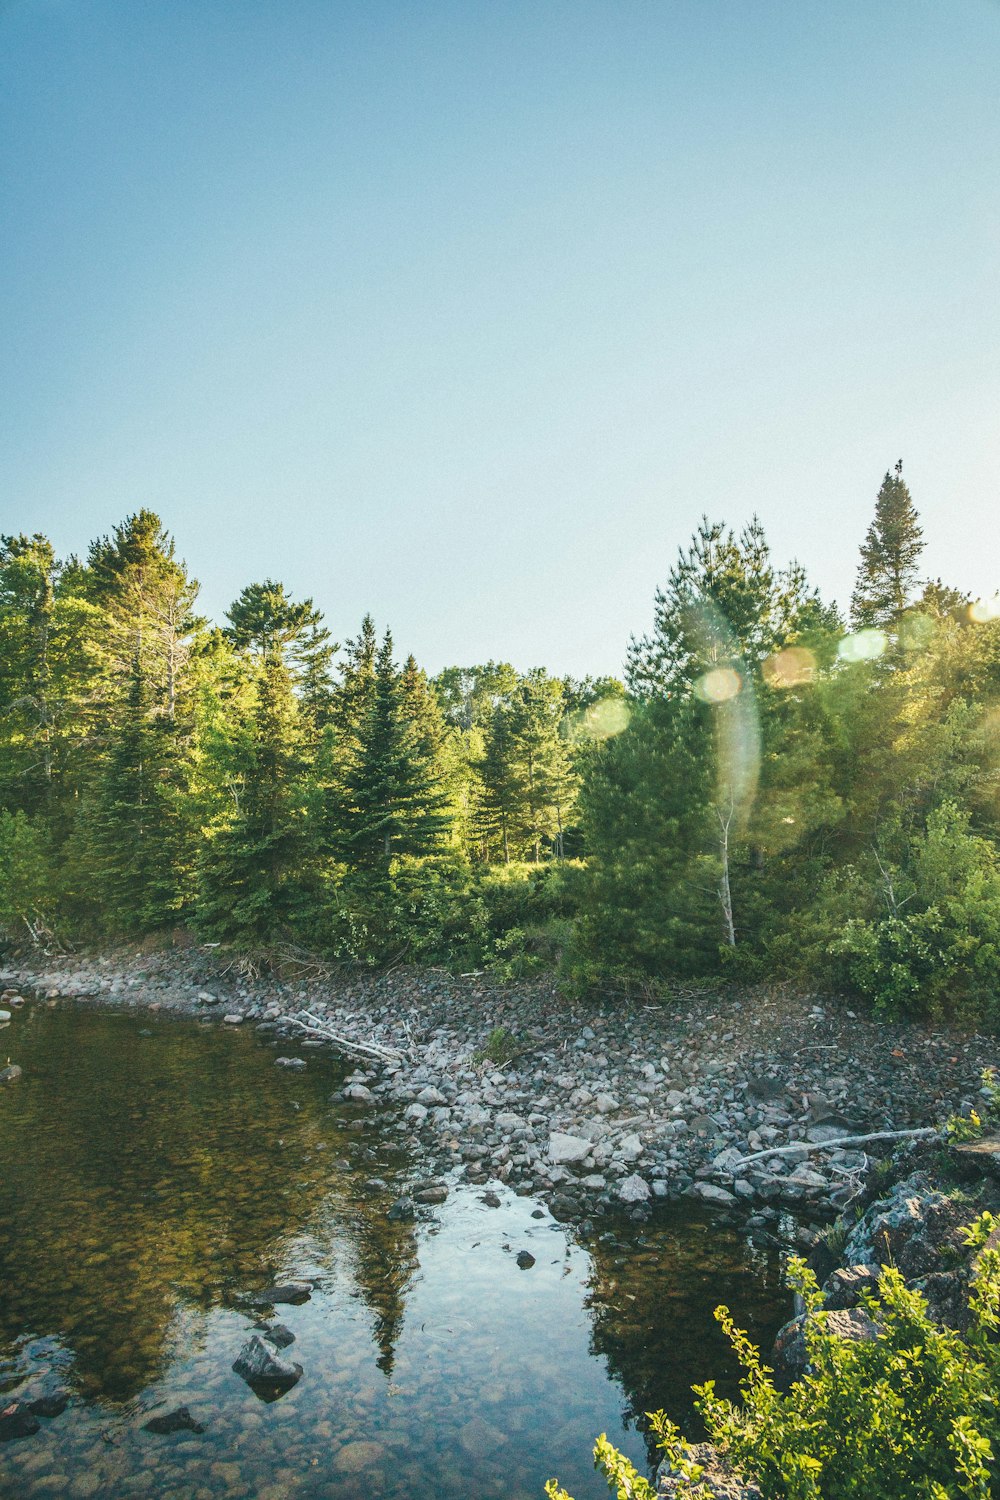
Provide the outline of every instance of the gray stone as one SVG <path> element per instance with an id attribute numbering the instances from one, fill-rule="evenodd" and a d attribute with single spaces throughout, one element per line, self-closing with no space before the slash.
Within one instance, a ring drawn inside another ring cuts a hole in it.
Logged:
<path id="1" fill-rule="evenodd" d="M 244 1019 L 243 1014 L 239 1013 L 226 1014 L 223 1018 L 224 1024 L 235 1025 L 243 1024 Z"/>
<path id="2" fill-rule="evenodd" d="M 289 1390 L 302 1376 L 302 1366 L 282 1359 L 264 1339 L 255 1334 L 245 1343 L 232 1367 L 234 1371 L 250 1385 L 263 1385 Z"/>
<path id="3" fill-rule="evenodd" d="M 549 1138 L 547 1152 L 549 1161 L 556 1165 L 572 1164 L 584 1160 L 591 1152 L 592 1144 L 589 1140 L 560 1132 L 553 1132 Z"/>
<path id="4" fill-rule="evenodd" d="M 307 1065 L 304 1059 L 297 1057 L 279 1057 L 275 1059 L 275 1066 L 293 1070 L 301 1070 L 305 1069 Z"/>
<path id="5" fill-rule="evenodd" d="M 632 1174 L 621 1181 L 617 1187 L 617 1196 L 622 1202 L 629 1203 L 647 1202 L 651 1195 L 648 1183 L 638 1174 Z"/>
<path id="6" fill-rule="evenodd" d="M 346 1088 L 344 1092 L 345 1097 L 348 1101 L 357 1103 L 366 1104 L 373 1102 L 374 1096 L 371 1090 L 365 1085 L 359 1083 L 355 1083 Z"/>
<path id="7" fill-rule="evenodd" d="M 618 1142 L 615 1154 L 628 1163 L 636 1160 L 643 1154 L 644 1146 L 639 1136 L 633 1133 L 624 1137 Z"/>
<path id="8" fill-rule="evenodd" d="M 254 1294 L 251 1300 L 255 1306 L 268 1306 L 278 1304 L 300 1304 L 310 1299 L 312 1288 L 312 1283 L 305 1281 L 291 1281 L 284 1283 L 271 1285 Z"/>
<path id="9" fill-rule="evenodd" d="M 14 1082 L 18 1080 L 22 1077 L 23 1070 L 18 1064 L 9 1064 L 0 1071 L 0 1084 Z"/>
<path id="10" fill-rule="evenodd" d="M 703 1181 L 695 1184 L 692 1189 L 693 1195 L 710 1204 L 723 1207 L 731 1207 L 738 1201 L 734 1194 L 713 1183 Z"/>

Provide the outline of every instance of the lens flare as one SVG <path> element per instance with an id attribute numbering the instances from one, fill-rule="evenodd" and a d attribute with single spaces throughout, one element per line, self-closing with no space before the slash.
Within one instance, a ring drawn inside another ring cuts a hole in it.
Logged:
<path id="1" fill-rule="evenodd" d="M 786 689 L 811 681 L 815 673 L 817 663 L 814 654 L 806 648 L 792 646 L 774 654 L 764 662 L 762 670 L 765 681 L 773 688 Z"/>
<path id="2" fill-rule="evenodd" d="M 1000 617 L 1000 594 L 996 594 L 988 599 L 980 599 L 972 602 L 968 608 L 968 618 L 974 623 L 987 623 Z"/>
<path id="3" fill-rule="evenodd" d="M 720 704 L 735 698 L 742 689 L 742 679 L 739 673 L 731 668 L 715 668 L 702 675 L 694 685 L 694 692 L 702 701 L 713 704 Z"/>
<path id="4" fill-rule="evenodd" d="M 594 740 L 606 740 L 619 734 L 627 727 L 630 717 L 630 708 L 625 699 L 618 697 L 608 697 L 589 705 L 580 716 L 574 728 L 581 737 Z"/>
<path id="5" fill-rule="evenodd" d="M 887 636 L 881 629 L 869 628 L 843 638 L 838 645 L 838 655 L 842 660 L 852 663 L 876 659 L 884 653 L 887 643 Z"/>

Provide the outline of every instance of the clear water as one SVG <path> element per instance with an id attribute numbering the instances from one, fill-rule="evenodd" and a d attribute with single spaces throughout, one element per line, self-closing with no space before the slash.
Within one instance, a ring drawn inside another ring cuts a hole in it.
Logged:
<path id="1" fill-rule="evenodd" d="M 501 1208 L 486 1207 L 482 1189 L 453 1183 L 449 1199 L 412 1223 L 392 1223 L 385 1210 L 417 1168 L 407 1157 L 405 1132 L 329 1099 L 343 1074 L 337 1061 L 310 1050 L 304 1074 L 274 1067 L 274 1051 L 251 1033 L 158 1016 L 34 1005 L 0 1032 L 0 1054 L 22 1064 L 24 1077 L 0 1090 L 0 1403 L 66 1391 L 70 1404 L 32 1436 L 0 1444 L 0 1494 L 5 1498 L 167 1496 L 185 1500 L 389 1497 L 411 1500 L 540 1500 L 545 1479 L 556 1474 L 579 1500 L 608 1494 L 589 1462 L 593 1437 L 605 1429 L 643 1469 L 649 1466 L 641 1413 L 658 1406 L 687 1421 L 691 1381 L 734 1376 L 711 1311 L 723 1299 L 758 1338 L 767 1342 L 787 1311 L 777 1259 L 689 1210 L 666 1212 L 650 1225 L 604 1224 L 588 1236 L 531 1213 L 540 1205 L 500 1189 Z M 305 1369 L 299 1384 L 278 1400 L 263 1402 L 230 1367 L 259 1318 L 247 1298 L 263 1286 L 292 1277 L 315 1281 L 309 1302 L 275 1309 L 296 1340 L 283 1354 Z M 205 1431 L 155 1435 L 143 1424 L 183 1404 Z M 528 1270 L 516 1265 L 522 1249 L 536 1258 Z"/>

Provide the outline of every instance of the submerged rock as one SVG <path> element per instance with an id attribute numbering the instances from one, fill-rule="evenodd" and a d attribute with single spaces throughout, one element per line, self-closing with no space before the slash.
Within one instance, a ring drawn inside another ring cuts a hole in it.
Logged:
<path id="1" fill-rule="evenodd" d="M 309 1300 L 312 1290 L 312 1283 L 304 1281 L 290 1281 L 285 1283 L 272 1285 L 254 1294 L 251 1300 L 255 1305 L 298 1304 Z"/>
<path id="2" fill-rule="evenodd" d="M 285 1348 L 295 1342 L 295 1335 L 286 1325 L 278 1323 L 266 1326 L 262 1331 L 265 1338 L 278 1349 Z"/>
<path id="3" fill-rule="evenodd" d="M 171 1434 L 180 1431 L 190 1431 L 201 1435 L 205 1430 L 205 1426 L 195 1420 L 185 1404 L 168 1413 L 154 1417 L 144 1424 L 144 1430 L 163 1435 Z"/>
<path id="4" fill-rule="evenodd" d="M 303 1373 L 301 1366 L 281 1359 L 264 1339 L 255 1334 L 245 1343 L 232 1367 L 234 1371 L 252 1387 L 261 1386 L 283 1391 L 295 1385 Z"/>
<path id="5" fill-rule="evenodd" d="M 40 1430 L 40 1422 L 25 1403 L 15 1402 L 0 1410 L 0 1443 L 34 1435 Z"/>
<path id="6" fill-rule="evenodd" d="M 11 1083 L 19 1080 L 22 1076 L 23 1070 L 18 1064 L 9 1064 L 0 1071 L 0 1083 Z"/>
<path id="7" fill-rule="evenodd" d="M 65 1392 L 59 1392 L 34 1399 L 28 1403 L 30 1411 L 34 1415 L 49 1419 L 59 1416 L 64 1412 L 69 1402 L 69 1395 Z"/>
<path id="8" fill-rule="evenodd" d="M 276 1057 L 274 1064 L 275 1066 L 294 1070 L 301 1070 L 305 1069 L 307 1065 L 304 1059 L 297 1057 Z"/>
<path id="9" fill-rule="evenodd" d="M 393 1221 L 407 1221 L 414 1217 L 415 1210 L 412 1198 L 404 1196 L 396 1200 L 387 1211 L 387 1218 Z"/>

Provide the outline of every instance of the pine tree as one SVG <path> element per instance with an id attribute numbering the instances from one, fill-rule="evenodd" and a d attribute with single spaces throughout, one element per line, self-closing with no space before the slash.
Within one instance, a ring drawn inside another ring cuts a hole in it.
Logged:
<path id="1" fill-rule="evenodd" d="M 199 917 L 202 926 L 215 937 L 251 941 L 270 941 L 309 919 L 317 882 L 316 836 L 308 817 L 308 767 L 305 730 L 290 671 L 276 652 L 259 662 L 252 713 L 223 752 L 228 755 L 229 805 L 217 814 L 201 859 Z"/>
<path id="2" fill-rule="evenodd" d="M 924 546 L 922 533 L 908 487 L 902 478 L 902 463 L 900 459 L 893 473 L 887 472 L 876 500 L 875 515 L 863 543 L 851 606 L 852 620 L 857 628 L 875 627 L 891 629 L 897 624 L 907 608 L 917 583 L 919 562 Z"/>
<path id="3" fill-rule="evenodd" d="M 440 753 L 442 733 L 439 714 L 430 695 L 426 679 L 410 658 L 402 675 L 394 665 L 392 636 L 387 630 L 375 662 L 373 692 L 368 713 L 359 726 L 357 747 L 346 777 L 348 862 L 364 868 L 386 870 L 393 855 L 423 855 L 439 847 L 449 822 Z"/>

